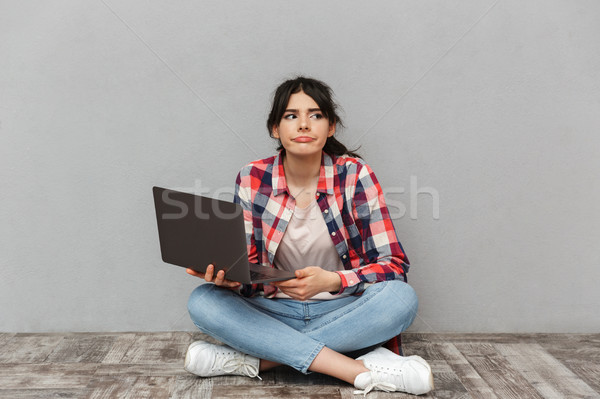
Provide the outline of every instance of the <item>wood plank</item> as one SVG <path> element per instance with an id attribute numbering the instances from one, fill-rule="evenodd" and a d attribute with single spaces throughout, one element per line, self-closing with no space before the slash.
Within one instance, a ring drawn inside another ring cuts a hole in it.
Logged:
<path id="1" fill-rule="evenodd" d="M 15 399 L 48 399 L 52 398 L 71 399 L 79 399 L 84 398 L 89 395 L 89 390 L 77 388 L 78 389 L 6 389 L 8 390 L 0 389 L 0 398 Z"/>
<path id="2" fill-rule="evenodd" d="M 17 334 L 14 333 L 5 333 L 7 332 L 1 333 L 0 331 L 0 345 L 2 345 Z"/>
<path id="3" fill-rule="evenodd" d="M 234 389 L 228 386 L 220 385 L 214 385 L 212 391 L 212 398 L 242 399 L 271 398 L 316 399 L 332 399 L 340 397 L 339 388 L 335 386 L 320 386 L 316 385 L 306 386 L 283 386 L 279 385 L 263 386 L 257 386 L 253 385 L 247 386 L 238 386 Z"/>
<path id="4" fill-rule="evenodd" d="M 451 343 L 442 343 L 437 346 L 439 353 L 445 358 L 448 364 L 452 369 L 468 392 L 470 393 L 472 397 L 480 399 L 497 399 L 497 398 L 492 389 L 478 373 L 456 347 Z"/>
<path id="5" fill-rule="evenodd" d="M 573 334 L 568 336 L 568 339 L 558 340 L 548 340 L 540 342 L 540 346 L 544 348 L 549 354 L 558 360 L 584 381 L 597 392 L 600 392 L 600 334 L 592 335 Z"/>
<path id="6" fill-rule="evenodd" d="M 87 397 L 87 399 L 101 399 L 124 398 L 132 388 L 138 376 L 120 376 L 116 377 L 112 376 L 97 376 L 91 378 L 86 387 L 90 392 Z"/>
<path id="7" fill-rule="evenodd" d="M 47 357 L 46 362 L 53 363 L 98 363 L 104 359 L 117 337 L 115 334 L 108 334 L 71 333 L 64 336 L 60 342 L 55 348 L 53 352 Z"/>
<path id="8" fill-rule="evenodd" d="M 600 334 L 591 336 L 574 334 L 558 337 L 553 337 L 556 339 L 550 339 L 535 341 L 537 343 L 553 356 L 560 360 L 567 359 L 582 359 L 593 360 L 600 363 Z"/>
<path id="9" fill-rule="evenodd" d="M 143 364 L 162 363 L 183 363 L 187 349 L 190 342 L 190 338 L 188 334 L 167 332 L 165 333 L 142 333 L 136 334 L 135 340 L 122 359 L 121 363 Z"/>
<path id="10" fill-rule="evenodd" d="M 429 361 L 434 377 L 434 389 L 430 394 L 431 397 L 436 398 L 471 398 L 471 396 L 458 377 L 445 360 L 434 360 Z"/>
<path id="11" fill-rule="evenodd" d="M 183 361 L 180 363 L 166 363 L 144 364 L 98 364 L 95 374 L 97 376 L 111 376 L 117 378 L 121 376 L 163 376 L 167 377 L 172 376 L 185 376 L 192 375 L 184 369 Z"/>
<path id="12" fill-rule="evenodd" d="M 175 377 L 175 384 L 170 397 L 174 399 L 185 399 L 208 398 L 212 397 L 212 386 L 213 388 L 212 378 L 200 378 L 189 374 L 186 376 L 179 376 Z"/>
<path id="13" fill-rule="evenodd" d="M 141 376 L 136 378 L 134 384 L 124 397 L 124 399 L 151 399 L 170 398 L 170 392 L 173 390 L 175 381 L 172 377 Z"/>
<path id="14" fill-rule="evenodd" d="M 91 391 L 88 397 L 90 399 L 109 399 L 117 397 L 120 398 L 167 398 L 172 397 L 171 393 L 175 388 L 175 379 L 178 377 L 168 376 L 149 376 L 145 375 L 137 376 L 121 376 L 107 375 L 105 376 L 96 376 L 90 380 L 86 388 Z"/>
<path id="15" fill-rule="evenodd" d="M 596 348 L 600 343 L 600 334 L 583 334 L 561 333 L 420 333 L 404 332 L 402 336 L 403 345 L 421 341 L 426 342 L 447 342 L 452 343 L 456 342 L 465 343 L 533 343 L 560 342 L 576 342 L 583 343 L 596 342 Z"/>
<path id="16" fill-rule="evenodd" d="M 0 364 L 0 389 L 53 389 L 84 388 L 88 384 L 96 369 L 97 365 L 93 364 L 81 364 L 77 363 L 65 364 L 57 364 L 43 363 L 41 364 Z"/>
<path id="17" fill-rule="evenodd" d="M 187 334 L 189 339 L 189 343 L 200 340 L 203 341 L 219 345 L 222 345 L 223 343 L 204 333 L 197 331 L 198 332 L 189 333 L 185 333 Z"/>
<path id="18" fill-rule="evenodd" d="M 555 342 L 562 346 L 566 346 L 584 348 L 600 348 L 600 334 L 576 334 L 569 333 L 565 334 L 532 334 L 532 342 L 540 344 L 545 347 L 546 344 L 551 345 Z"/>
<path id="19" fill-rule="evenodd" d="M 14 334 L 11 336 L 7 336 L 6 341 L 2 344 L 0 354 L 0 363 L 42 363 L 54 349 L 62 339 L 62 335 L 42 335 L 20 334 Z"/>
<path id="20" fill-rule="evenodd" d="M 435 342 L 428 342 L 424 340 L 416 340 L 404 345 L 404 352 L 405 356 L 416 355 L 420 356 L 426 360 L 431 365 L 434 378 L 435 391 L 430 394 L 434 397 L 470 397 L 469 392 L 455 372 L 453 368 L 447 363 L 442 349 L 442 345 L 439 341 Z"/>
<path id="21" fill-rule="evenodd" d="M 275 385 L 271 374 L 266 374 L 263 376 L 261 376 L 262 380 L 256 378 L 252 378 L 245 376 L 237 376 L 233 375 L 212 377 L 213 387 L 218 385 L 234 387 L 232 386 L 256 386 Z M 196 378 L 202 378 L 201 376 Z"/>
<path id="22" fill-rule="evenodd" d="M 519 372 L 515 370 L 505 358 L 498 354 L 492 344 L 484 343 L 454 343 L 457 348 L 492 389 L 497 396 L 504 398 L 512 398 L 519 399 L 530 398 L 541 399 L 542 397 Z"/>
<path id="23" fill-rule="evenodd" d="M 569 369 L 590 386 L 596 392 L 600 392 L 600 364 L 594 361 L 586 361 L 579 359 L 566 365 Z"/>
<path id="24" fill-rule="evenodd" d="M 328 376 L 314 373 L 307 376 L 285 366 L 261 373 L 263 381 L 240 376 L 225 376 L 210 378 L 200 378 L 187 373 L 183 368 L 185 353 L 190 342 L 197 340 L 217 341 L 199 332 L 137 333 L 41 333 L 0 333 L 0 397 L 20 398 L 81 397 L 97 398 L 130 397 L 211 397 L 279 397 L 339 397 L 356 399 L 353 386 Z M 403 338 L 406 355 L 417 354 L 429 361 L 434 373 L 436 390 L 420 398 L 479 398 L 600 397 L 600 334 L 456 334 L 404 333 Z M 388 398 L 415 398 L 408 394 L 374 391 L 368 395 L 369 399 Z"/>
<path id="25" fill-rule="evenodd" d="M 522 334 L 482 333 L 411 333 L 403 332 L 402 337 L 403 346 L 418 342 L 447 342 L 488 343 L 492 342 L 502 343 L 521 342 L 524 340 L 533 339 L 533 335 Z"/>
<path id="26" fill-rule="evenodd" d="M 500 354 L 504 356 L 515 369 L 521 373 L 544 398 L 560 398 L 564 397 L 573 398 L 600 398 L 600 394 L 597 393 L 569 369 L 545 351 L 539 344 L 527 343 L 525 344 L 496 344 L 494 345 Z"/>
<path id="27" fill-rule="evenodd" d="M 439 342 L 425 341 L 416 341 L 407 344 L 403 346 L 405 356 L 417 355 L 420 356 L 429 362 L 435 360 L 445 360 L 443 356 L 439 350 Z"/>
<path id="28" fill-rule="evenodd" d="M 136 338 L 136 333 L 124 333 L 118 335 L 114 341 L 112 345 L 101 362 L 104 364 L 111 364 L 120 363 L 126 353 L 134 343 Z"/>

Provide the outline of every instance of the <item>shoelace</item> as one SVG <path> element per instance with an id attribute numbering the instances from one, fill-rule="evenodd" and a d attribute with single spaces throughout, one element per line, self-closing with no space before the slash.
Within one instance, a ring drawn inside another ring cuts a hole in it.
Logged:
<path id="1" fill-rule="evenodd" d="M 372 382 L 365 387 L 365 389 L 361 390 L 355 390 L 353 393 L 356 395 L 361 394 L 365 397 L 371 391 L 376 388 L 382 391 L 389 392 L 393 392 L 396 390 L 396 386 L 393 384 L 385 382 Z"/>
<path id="2" fill-rule="evenodd" d="M 354 391 L 354 394 L 362 394 L 366 397 L 367 394 L 374 389 L 376 389 L 387 392 L 392 392 L 396 391 L 399 387 L 392 383 L 386 381 L 386 374 L 389 375 L 389 373 L 376 367 L 375 366 L 375 370 L 371 370 L 371 375 L 372 381 L 362 390 L 358 390 Z"/>
<path id="3" fill-rule="evenodd" d="M 228 373 L 232 373 L 236 372 L 241 373 L 250 377 L 256 377 L 262 380 L 262 378 L 258 375 L 259 371 L 258 368 L 246 361 L 246 355 L 241 356 L 234 354 L 232 356 L 223 361 L 222 369 Z"/>

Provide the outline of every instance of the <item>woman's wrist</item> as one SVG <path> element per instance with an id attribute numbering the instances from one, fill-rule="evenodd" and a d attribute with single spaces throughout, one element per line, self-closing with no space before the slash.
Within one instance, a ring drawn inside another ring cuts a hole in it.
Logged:
<path id="1" fill-rule="evenodd" d="M 341 284 L 342 282 L 341 278 L 338 273 L 334 272 L 330 272 L 331 277 L 328 292 L 339 292 L 341 288 Z"/>

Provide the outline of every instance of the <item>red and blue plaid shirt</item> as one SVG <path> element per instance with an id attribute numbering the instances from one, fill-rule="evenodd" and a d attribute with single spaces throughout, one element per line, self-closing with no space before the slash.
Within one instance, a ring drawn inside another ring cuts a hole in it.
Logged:
<path id="1" fill-rule="evenodd" d="M 346 270 L 336 272 L 341 276 L 341 288 L 338 293 L 360 294 L 365 289 L 367 284 L 396 279 L 406 281 L 409 262 L 397 237 L 381 188 L 373 171 L 362 159 L 346 156 L 335 157 L 323 152 L 316 196 L 317 202 L 328 229 L 330 237 Z M 273 267 L 275 255 L 295 208 L 295 200 L 288 190 L 283 167 L 283 153 L 275 156 L 252 162 L 242 168 L 236 179 L 234 202 L 239 203 L 243 209 L 249 261 L 267 266 Z M 266 297 L 273 297 L 278 289 L 272 285 L 253 284 L 243 286 L 240 293 L 245 296 L 252 296 L 262 291 Z M 396 353 L 400 352 L 399 339 L 393 339 L 386 345 Z"/>
<path id="2" fill-rule="evenodd" d="M 333 157 L 323 152 L 316 198 L 336 250 L 346 270 L 337 272 L 341 278 L 341 288 L 339 292 L 360 293 L 366 288 L 365 284 L 397 279 L 406 280 L 409 262 L 398 239 L 387 208 L 382 190 L 372 170 L 362 159 L 344 156 Z M 237 176 L 234 201 L 242 206 L 244 215 L 249 261 L 272 267 L 275 255 L 295 208 L 295 199 L 289 193 L 284 173 L 282 152 L 275 156 L 253 162 L 243 167 Z M 262 290 L 269 297 L 275 294 L 276 287 L 255 284 L 242 287 L 242 295 L 251 296 Z"/>

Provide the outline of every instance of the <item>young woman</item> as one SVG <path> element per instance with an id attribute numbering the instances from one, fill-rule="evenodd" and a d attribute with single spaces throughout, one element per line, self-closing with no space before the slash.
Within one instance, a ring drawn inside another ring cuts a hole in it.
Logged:
<path id="1" fill-rule="evenodd" d="M 397 237 L 379 184 L 371 168 L 359 157 L 334 138 L 336 128 L 342 126 L 329 86 L 317 80 L 300 77 L 283 82 L 276 90 L 267 124 L 270 135 L 280 142 L 277 156 L 252 162 L 241 169 L 237 177 L 234 201 L 242 205 L 250 262 L 295 271 L 295 279 L 267 284 L 242 285 L 225 279 L 222 270 L 215 274 L 213 265 L 209 265 L 205 273 L 187 272 L 215 284 L 202 284 L 191 293 L 188 306 L 191 319 L 201 331 L 226 344 L 222 346 L 199 341 L 190 344 L 185 360 L 185 370 L 203 377 L 231 374 L 258 377 L 259 372 L 284 363 L 304 373 L 321 372 L 348 382 L 365 394 L 374 389 L 422 394 L 433 389 L 432 368 L 419 356 L 401 357 L 396 337 L 412 323 L 417 311 L 417 299 L 414 291 L 406 282 L 408 260 Z M 365 353 L 355 359 L 350 354 Z M 394 349 L 396 353 L 384 348 L 382 344 Z"/>

